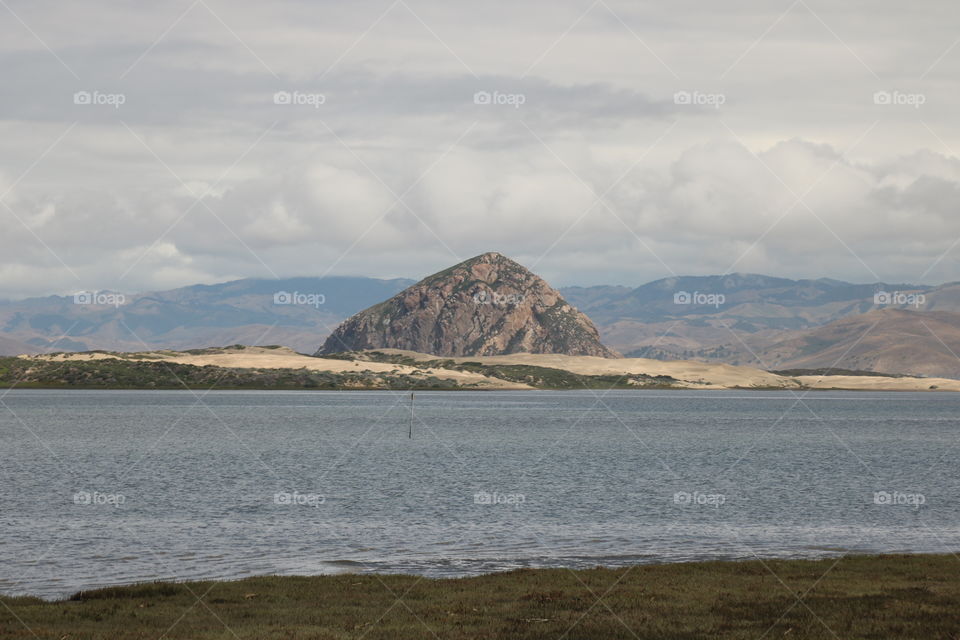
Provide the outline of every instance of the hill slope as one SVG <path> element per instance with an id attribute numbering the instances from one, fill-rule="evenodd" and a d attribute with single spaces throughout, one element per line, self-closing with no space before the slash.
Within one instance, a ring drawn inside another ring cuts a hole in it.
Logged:
<path id="1" fill-rule="evenodd" d="M 799 332 L 770 344 L 750 346 L 757 357 L 742 353 L 739 363 L 751 366 L 766 366 L 779 369 L 810 369 L 828 367 L 855 370 L 960 378 L 960 313 L 948 311 L 921 312 L 896 309 L 885 309 L 848 317 L 809 331 Z"/>
<path id="2" fill-rule="evenodd" d="M 35 346 L 13 339 L 0 336 L 0 356 L 6 356 L 41 353 L 41 349 Z"/>

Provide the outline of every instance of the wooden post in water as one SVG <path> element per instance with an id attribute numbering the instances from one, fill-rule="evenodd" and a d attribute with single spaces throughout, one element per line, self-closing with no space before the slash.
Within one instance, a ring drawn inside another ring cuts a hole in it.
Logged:
<path id="1" fill-rule="evenodd" d="M 411 391 L 411 395 L 409 427 L 408 438 L 412 440 L 413 427 L 414 409 L 414 405 L 415 393 Z"/>

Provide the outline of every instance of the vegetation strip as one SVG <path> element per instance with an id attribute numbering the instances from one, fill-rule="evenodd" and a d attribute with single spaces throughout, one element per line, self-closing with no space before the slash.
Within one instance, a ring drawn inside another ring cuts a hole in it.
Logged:
<path id="1" fill-rule="evenodd" d="M 133 640 L 143 638 L 207 640 L 230 638 L 266 640 L 339 639 L 395 640 L 431 638 L 458 639 L 503 639 L 566 638 L 573 640 L 680 638 L 758 639 L 955 638 L 960 634 L 960 583 L 957 557 L 945 555 L 888 555 L 805 561 L 797 560 L 691 563 L 573 571 L 562 569 L 523 570 L 463 579 L 426 579 L 413 576 L 356 574 L 313 577 L 261 577 L 232 582 L 158 583 L 85 592 L 55 604 L 34 598 L 0 598 L 0 638 Z"/>
<path id="2" fill-rule="evenodd" d="M 525 384 L 540 389 L 668 388 L 679 381 L 667 376 L 629 375 L 582 375 L 559 369 L 526 365 L 486 365 L 476 362 L 457 363 L 448 359 L 417 361 L 412 358 L 373 352 L 340 354 L 327 359 L 349 360 L 385 363 L 413 367 L 413 374 L 400 371 L 380 372 L 359 369 L 351 372 L 333 372 L 302 369 L 230 368 L 211 365 L 201 366 L 163 361 L 155 354 L 108 354 L 116 357 L 85 360 L 74 359 L 65 361 L 0 357 L 0 387 L 45 388 L 140 389 L 205 389 L 209 388 L 282 390 L 301 389 L 326 390 L 356 389 L 463 390 L 478 388 L 443 376 L 442 370 L 474 373 L 501 380 Z M 210 349 L 184 352 L 193 355 L 203 355 L 219 351 Z"/>

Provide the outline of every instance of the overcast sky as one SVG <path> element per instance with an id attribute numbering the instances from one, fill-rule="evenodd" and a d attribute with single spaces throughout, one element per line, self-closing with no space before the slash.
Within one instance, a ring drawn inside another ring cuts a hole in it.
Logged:
<path id="1" fill-rule="evenodd" d="M 179 0 L 170 2 L 1 0 L 0 5 L 0 118 L 4 146 L 0 162 L 0 298 L 107 288 L 131 292 L 240 278 L 324 274 L 420 277 L 487 250 L 502 251 L 558 284 L 637 284 L 672 275 L 750 272 L 791 277 L 929 283 L 958 280 L 960 150 L 960 8 L 954 2 L 828 2 L 824 0 L 637 3 L 624 1 L 442 2 L 438 0 L 316 1 Z"/>

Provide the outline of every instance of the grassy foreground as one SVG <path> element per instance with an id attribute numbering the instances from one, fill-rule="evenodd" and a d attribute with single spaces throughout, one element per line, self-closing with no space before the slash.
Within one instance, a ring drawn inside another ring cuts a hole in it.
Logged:
<path id="1" fill-rule="evenodd" d="M 840 560 L 674 564 L 615 569 L 565 570 L 524 570 L 457 580 L 435 580 L 406 576 L 347 575 L 320 577 L 263 577 L 239 581 L 141 585 L 82 593 L 67 601 L 50 603 L 31 598 L 0 598 L 0 638 L 83 639 L 185 638 L 193 639 L 276 639 L 537 638 L 599 640 L 614 638 L 874 638 L 960 639 L 960 563 L 955 556 L 889 556 L 854 556 Z"/>

